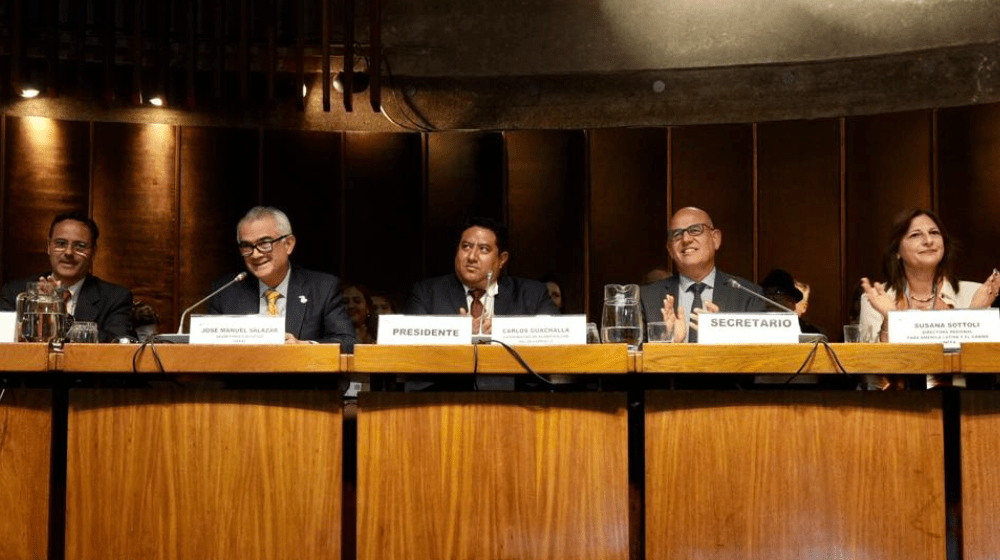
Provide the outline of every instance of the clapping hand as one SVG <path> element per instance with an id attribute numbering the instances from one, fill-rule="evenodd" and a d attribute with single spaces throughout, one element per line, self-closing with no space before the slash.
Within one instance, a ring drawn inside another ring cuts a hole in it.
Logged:
<path id="1" fill-rule="evenodd" d="M 1000 292 L 1000 273 L 995 268 L 980 288 L 975 292 L 969 308 L 985 308 L 990 306 Z"/>
<path id="2" fill-rule="evenodd" d="M 871 284 L 866 276 L 861 279 L 861 284 L 865 294 L 868 298 L 869 303 L 886 319 L 889 311 L 898 310 L 897 303 L 892 297 L 888 295 L 882 283 L 876 282 Z"/>

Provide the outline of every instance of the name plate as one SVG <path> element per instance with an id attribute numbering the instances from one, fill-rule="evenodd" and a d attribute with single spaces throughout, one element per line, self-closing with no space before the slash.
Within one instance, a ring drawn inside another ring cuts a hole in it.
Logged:
<path id="1" fill-rule="evenodd" d="M 703 313 L 699 315 L 698 344 L 748 343 L 759 344 L 774 343 L 779 344 L 798 343 L 800 329 L 797 315 L 793 313 Z"/>
<path id="2" fill-rule="evenodd" d="M 941 343 L 949 350 L 957 350 L 962 342 L 1000 342 L 1000 311 L 995 308 L 980 309 L 920 310 L 890 311 L 888 315 L 889 327 L 889 342 L 898 343 Z"/>
<path id="3" fill-rule="evenodd" d="M 472 319 L 468 316 L 453 315 L 443 316 L 409 315 L 379 315 L 378 344 L 397 345 L 466 345 L 471 343 L 472 335 Z"/>
<path id="4" fill-rule="evenodd" d="M 0 312 L 0 343 L 12 342 L 16 342 L 16 312 Z"/>
<path id="5" fill-rule="evenodd" d="M 586 344 L 586 316 L 582 315 L 539 316 L 494 316 L 492 323 L 492 338 L 508 344 L 525 345 L 553 345 Z"/>
<path id="6" fill-rule="evenodd" d="M 285 344 L 285 318 L 257 315 L 192 315 L 190 323 L 190 344 L 259 344 L 263 345 L 274 344 Z"/>

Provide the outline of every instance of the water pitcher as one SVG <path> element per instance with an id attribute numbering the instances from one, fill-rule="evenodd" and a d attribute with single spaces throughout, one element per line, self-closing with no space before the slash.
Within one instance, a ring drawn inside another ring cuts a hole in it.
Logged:
<path id="1" fill-rule="evenodd" d="M 45 342 L 64 339 L 73 318 L 67 311 L 65 293 L 65 288 L 56 286 L 50 282 L 29 282 L 26 287 L 26 291 L 18 295 L 16 302 L 16 340 L 20 342 Z"/>
<path id="2" fill-rule="evenodd" d="M 630 350 L 636 350 L 643 338 L 643 328 L 644 324 L 641 304 L 639 294 L 641 289 L 635 284 L 622 285 L 614 284 L 606 284 L 604 288 L 604 301 L 602 317 L 602 340 L 606 343 L 627 343 Z"/>

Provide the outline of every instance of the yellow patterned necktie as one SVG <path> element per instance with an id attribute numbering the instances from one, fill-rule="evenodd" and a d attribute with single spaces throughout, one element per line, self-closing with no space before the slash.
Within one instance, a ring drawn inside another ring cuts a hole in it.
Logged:
<path id="1" fill-rule="evenodd" d="M 279 292 L 273 289 L 269 289 L 265 291 L 264 295 L 267 300 L 267 307 L 268 315 L 275 316 L 279 315 L 276 303 L 280 296 Z"/>

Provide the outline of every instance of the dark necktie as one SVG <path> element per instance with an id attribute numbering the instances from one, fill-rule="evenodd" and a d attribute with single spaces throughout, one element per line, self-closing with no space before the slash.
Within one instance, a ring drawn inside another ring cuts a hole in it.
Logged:
<path id="1" fill-rule="evenodd" d="M 484 308 L 481 298 L 485 294 L 485 290 L 479 289 L 473 289 L 469 291 L 473 299 L 470 308 L 471 315 L 476 319 L 480 318 L 483 312 Z"/>
<path id="2" fill-rule="evenodd" d="M 698 342 L 698 331 L 690 328 L 690 317 L 694 312 L 694 310 L 703 307 L 702 293 L 707 286 L 706 284 L 699 282 L 691 285 L 688 289 L 694 296 L 691 310 L 689 310 L 688 339 L 689 342 L 694 343 Z"/>

